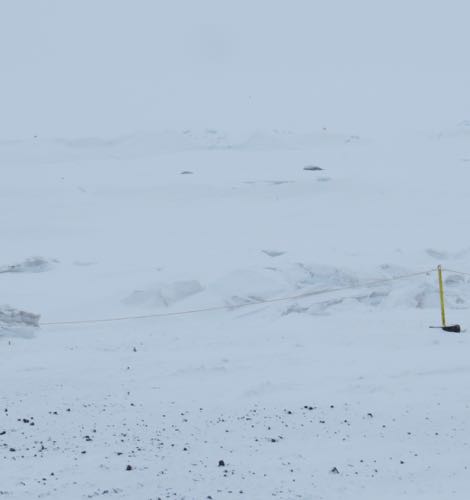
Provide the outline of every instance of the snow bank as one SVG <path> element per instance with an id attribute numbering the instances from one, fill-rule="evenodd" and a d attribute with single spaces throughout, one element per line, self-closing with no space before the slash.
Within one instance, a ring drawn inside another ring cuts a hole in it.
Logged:
<path id="1" fill-rule="evenodd" d="M 6 305 L 0 307 L 0 331 L 14 331 L 18 332 L 25 328 L 28 329 L 39 327 L 40 315 L 21 310 L 16 309 Z"/>
<path id="2" fill-rule="evenodd" d="M 49 260 L 42 257 L 31 257 L 19 263 L 5 266 L 0 266 L 0 273 L 37 273 L 46 271 L 50 270 L 53 264 L 58 261 L 53 260 Z"/>
<path id="3" fill-rule="evenodd" d="M 123 300 L 124 304 L 157 307 L 167 307 L 186 298 L 201 292 L 203 288 L 199 282 L 195 280 L 190 281 L 180 281 L 168 284 L 157 285 L 157 286 L 141 290 L 136 290 Z"/>

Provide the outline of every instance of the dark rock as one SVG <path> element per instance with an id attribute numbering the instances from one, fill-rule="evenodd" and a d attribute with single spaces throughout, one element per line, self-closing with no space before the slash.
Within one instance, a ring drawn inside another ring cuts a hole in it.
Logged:
<path id="1" fill-rule="evenodd" d="M 303 167 L 305 171 L 323 171 L 324 169 L 320 167 L 314 165 L 310 165 L 310 166 Z"/>
<path id="2" fill-rule="evenodd" d="M 335 474 L 339 474 L 339 469 L 338 471 L 337 467 L 333 467 L 330 471 L 330 473 Z"/>
<path id="3" fill-rule="evenodd" d="M 127 465 L 126 467 L 126 471 L 130 471 L 134 469 L 133 468 L 131 465 Z"/>
<path id="4" fill-rule="evenodd" d="M 218 467 L 225 467 L 225 463 L 224 460 L 219 460 L 218 465 Z"/>

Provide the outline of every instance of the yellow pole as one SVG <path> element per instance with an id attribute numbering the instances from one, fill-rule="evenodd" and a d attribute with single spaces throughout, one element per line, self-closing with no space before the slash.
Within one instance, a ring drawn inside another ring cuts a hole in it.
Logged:
<path id="1" fill-rule="evenodd" d="M 439 287 L 440 296 L 441 314 L 442 327 L 445 327 L 446 325 L 445 311 L 444 296 L 443 280 L 442 275 L 442 268 L 440 264 L 437 268 L 438 273 Z"/>

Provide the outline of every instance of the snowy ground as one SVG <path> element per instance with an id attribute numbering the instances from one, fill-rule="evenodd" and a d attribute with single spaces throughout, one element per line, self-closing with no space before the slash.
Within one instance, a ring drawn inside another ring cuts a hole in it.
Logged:
<path id="1" fill-rule="evenodd" d="M 432 273 L 367 289 L 355 289 L 285 302 L 191 315 L 97 324 L 44 326 L 39 329 L 4 326 L 2 337 L 1 491 L 8 498 L 91 498 L 104 495 L 119 498 L 370 498 L 465 498 L 470 482 L 468 455 L 469 414 L 467 336 L 447 334 L 427 327 L 439 322 L 436 276 Z M 6 155 L 1 193 L 3 238 L 1 283 L 2 295 L 11 307 L 41 314 L 41 322 L 107 318 L 239 304 L 428 270 L 440 263 L 451 269 L 470 271 L 470 254 L 466 237 L 438 226 L 452 220 L 452 227 L 463 227 L 467 221 L 467 127 L 462 123 L 446 136 L 416 137 L 406 143 L 407 159 L 394 144 L 320 131 L 310 143 L 297 137 L 276 142 L 277 134 L 266 132 L 264 140 L 215 146 L 198 136 L 190 148 L 183 134 L 172 133 L 172 147 L 161 151 L 163 140 L 132 158 L 132 143 L 148 142 L 148 136 L 98 147 L 91 140 L 69 145 L 50 140 L 2 146 L 0 155 Z M 450 320 L 466 323 L 470 297 L 469 279 L 448 273 L 446 277 Z M 38 155 L 35 165 L 24 154 Z M 312 164 L 325 170 L 303 170 Z M 47 149 L 50 161 L 41 158 Z"/>
<path id="2" fill-rule="evenodd" d="M 96 0 L 67 1 L 5 0 L 0 7 L 0 231 L 0 496 L 17 500 L 40 498 L 70 500 L 100 497 L 133 500 L 179 499 L 326 500 L 467 499 L 470 486 L 469 333 L 449 334 L 428 327 L 440 323 L 436 273 L 435 266 L 470 273 L 470 197 L 469 4 L 464 0 L 277 2 L 273 0 L 213 1 Z M 470 275 L 445 272 L 448 321 L 470 329 Z M 108 322 L 68 322 L 153 315 L 146 318 Z M 207 308 L 211 311 L 180 315 L 170 313 Z M 335 292 L 297 296 L 332 288 Z M 360 284 L 384 279 L 372 288 Z"/>

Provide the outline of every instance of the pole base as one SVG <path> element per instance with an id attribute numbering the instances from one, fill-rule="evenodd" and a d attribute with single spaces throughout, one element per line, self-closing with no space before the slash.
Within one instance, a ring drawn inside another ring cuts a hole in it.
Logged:
<path id="1" fill-rule="evenodd" d="M 461 328 L 460 325 L 456 324 L 457 325 L 446 326 L 442 327 L 442 330 L 448 332 L 460 333 L 461 332 Z"/>
<path id="2" fill-rule="evenodd" d="M 438 329 L 442 329 L 443 331 L 457 333 L 463 332 L 460 325 L 456 324 L 457 325 L 443 326 L 431 326 L 428 328 Z"/>

